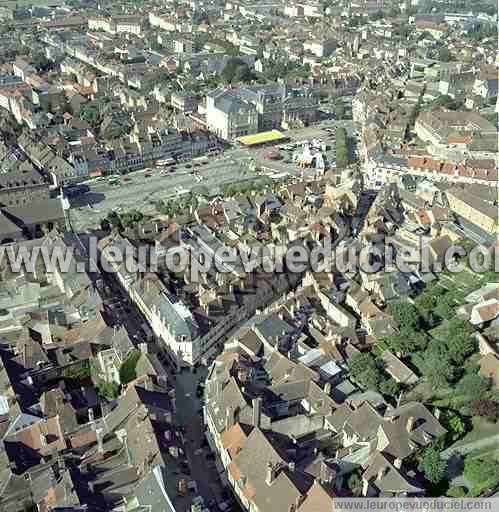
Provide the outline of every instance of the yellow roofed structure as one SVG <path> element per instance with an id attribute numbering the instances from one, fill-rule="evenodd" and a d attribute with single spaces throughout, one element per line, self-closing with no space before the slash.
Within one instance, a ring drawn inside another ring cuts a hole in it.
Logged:
<path id="1" fill-rule="evenodd" d="M 254 146 L 272 142 L 282 141 L 287 138 L 278 130 L 272 130 L 251 135 L 243 136 L 236 139 L 237 142 L 245 146 Z"/>

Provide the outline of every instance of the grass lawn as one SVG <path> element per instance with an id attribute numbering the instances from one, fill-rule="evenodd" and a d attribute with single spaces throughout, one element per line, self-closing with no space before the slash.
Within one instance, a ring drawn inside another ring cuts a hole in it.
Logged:
<path id="1" fill-rule="evenodd" d="M 485 420 L 485 419 L 478 417 L 473 417 L 472 422 L 473 426 L 471 431 L 467 433 L 464 437 L 454 444 L 455 447 L 480 440 L 481 439 L 496 435 L 498 434 L 499 429 L 497 424 Z M 488 449 L 490 453 L 490 446 Z"/>
<path id="2" fill-rule="evenodd" d="M 488 446 L 488 447 L 471 452 L 470 456 L 474 458 L 487 459 L 493 460 L 499 462 L 499 448 L 495 449 L 495 450 Z"/>
<path id="3" fill-rule="evenodd" d="M 389 350 L 389 348 L 387 344 L 382 340 L 380 340 L 377 344 L 373 346 L 373 352 L 377 357 L 381 357 L 381 356 L 385 350 Z"/>
<path id="4" fill-rule="evenodd" d="M 451 289 L 456 288 L 461 291 L 466 295 L 483 286 L 483 276 L 474 272 L 470 269 L 467 266 L 464 271 L 456 274 L 448 273 L 450 272 L 440 274 L 440 283 L 444 288 Z"/>

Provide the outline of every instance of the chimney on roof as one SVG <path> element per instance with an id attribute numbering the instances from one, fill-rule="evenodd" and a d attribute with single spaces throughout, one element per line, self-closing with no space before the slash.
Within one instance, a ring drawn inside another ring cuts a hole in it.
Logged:
<path id="1" fill-rule="evenodd" d="M 394 461 L 394 467 L 398 469 L 400 469 L 402 464 L 402 460 L 400 458 L 396 458 Z"/>
<path id="2" fill-rule="evenodd" d="M 229 430 L 234 424 L 234 414 L 231 407 L 228 407 L 226 411 L 226 430 Z"/>
<path id="3" fill-rule="evenodd" d="M 403 393 L 404 392 L 401 392 L 397 400 L 397 408 L 400 407 L 402 401 Z"/>
<path id="4" fill-rule="evenodd" d="M 99 428 L 96 429 L 96 434 L 98 446 L 98 453 L 104 453 L 103 442 L 103 429 Z"/>
<path id="5" fill-rule="evenodd" d="M 378 470 L 377 476 L 377 480 L 380 481 L 387 472 L 388 469 L 385 465 Z"/>
<path id="6" fill-rule="evenodd" d="M 294 472 L 296 468 L 295 462 L 292 461 L 288 463 L 288 468 L 290 472 Z"/>
<path id="7" fill-rule="evenodd" d="M 261 422 L 261 417 L 262 399 L 261 397 L 257 397 L 252 400 L 253 412 L 253 426 L 259 428 L 260 428 Z"/>
<path id="8" fill-rule="evenodd" d="M 331 471 L 329 467 L 324 460 L 321 463 L 319 477 L 320 482 L 325 485 L 330 483 L 332 478 Z"/>
<path id="9" fill-rule="evenodd" d="M 413 429 L 414 425 L 414 417 L 410 416 L 407 420 L 406 425 L 406 429 L 409 434 Z"/>
<path id="10" fill-rule="evenodd" d="M 275 478 L 275 469 L 271 462 L 268 462 L 267 465 L 266 479 L 266 483 L 269 487 L 272 484 Z"/>
<path id="11" fill-rule="evenodd" d="M 59 473 L 63 473 L 66 469 L 66 466 L 64 457 L 59 457 L 57 461 L 57 468 Z"/>
<path id="12" fill-rule="evenodd" d="M 303 502 L 305 497 L 301 495 L 300 495 L 296 498 L 295 503 L 295 508 L 297 511 Z"/>

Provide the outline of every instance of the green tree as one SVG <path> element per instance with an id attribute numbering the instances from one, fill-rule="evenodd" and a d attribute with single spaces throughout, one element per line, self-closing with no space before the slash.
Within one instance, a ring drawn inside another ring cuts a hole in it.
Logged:
<path id="1" fill-rule="evenodd" d="M 485 117 L 490 123 L 497 127 L 499 122 L 498 115 L 499 117 L 499 114 L 496 112 L 488 114 L 486 114 Z"/>
<path id="2" fill-rule="evenodd" d="M 434 310 L 436 315 L 442 319 L 452 319 L 455 315 L 455 310 L 458 305 L 452 293 L 448 292 L 441 296 L 436 303 Z"/>
<path id="3" fill-rule="evenodd" d="M 374 357 L 369 353 L 360 353 L 351 357 L 348 361 L 348 367 L 351 375 L 362 387 L 373 390 L 378 390 L 379 387 L 382 380 L 382 375 L 379 367 Z"/>
<path id="4" fill-rule="evenodd" d="M 459 498 L 466 497 L 467 493 L 465 488 L 461 486 L 450 486 L 447 492 L 447 496 L 453 498 Z"/>
<path id="5" fill-rule="evenodd" d="M 136 372 L 136 367 L 139 359 L 141 355 L 141 351 L 133 350 L 128 356 L 122 364 L 119 371 L 120 381 L 122 385 L 125 385 L 132 381 L 137 377 Z"/>
<path id="6" fill-rule="evenodd" d="M 227 62 L 222 72 L 222 77 L 226 82 L 231 83 L 234 81 L 248 81 L 252 79 L 253 75 L 246 62 L 238 57 L 231 57 Z"/>
<path id="7" fill-rule="evenodd" d="M 448 322 L 448 334 L 445 340 L 451 359 L 457 364 L 461 365 L 467 356 L 471 355 L 476 349 L 477 343 L 473 335 L 473 329 L 467 321 L 456 318 L 454 318 Z"/>
<path id="8" fill-rule="evenodd" d="M 42 52 L 36 52 L 32 57 L 32 63 L 34 67 L 38 70 L 42 72 L 44 72 L 48 71 L 54 67 L 54 63 L 47 58 Z"/>
<path id="9" fill-rule="evenodd" d="M 66 385 L 69 389 L 79 389 L 83 386 L 89 386 L 92 384 L 91 380 L 91 375 L 90 364 L 87 360 L 83 365 L 75 367 L 71 367 L 64 370 L 63 375 L 64 380 Z"/>
<path id="10" fill-rule="evenodd" d="M 380 20 L 384 18 L 384 14 L 382 10 L 378 10 L 373 12 L 369 16 L 371 20 L 374 21 Z"/>
<path id="11" fill-rule="evenodd" d="M 362 481 L 358 473 L 354 472 L 348 477 L 347 482 L 347 486 L 350 491 L 354 492 L 358 491 L 363 488 L 362 487 Z"/>
<path id="12" fill-rule="evenodd" d="M 83 104 L 77 114 L 77 117 L 83 121 L 84 121 L 95 127 L 100 123 L 100 113 L 98 108 L 95 104 L 87 103 Z"/>
<path id="13" fill-rule="evenodd" d="M 466 431 L 466 427 L 464 422 L 462 418 L 457 414 L 451 410 L 444 410 L 440 416 L 439 420 L 442 425 L 447 431 L 447 438 L 453 442 L 459 439 Z"/>
<path id="14" fill-rule="evenodd" d="M 437 284 L 432 284 L 430 283 L 420 295 L 415 299 L 414 303 L 420 314 L 424 319 L 426 323 L 432 324 L 435 315 L 434 310 L 441 296 L 445 294 L 445 290 Z"/>
<path id="15" fill-rule="evenodd" d="M 387 308 L 387 312 L 394 317 L 397 322 L 402 333 L 407 334 L 420 330 L 422 326 L 421 318 L 416 306 L 408 302 L 396 302 L 388 304 Z"/>
<path id="16" fill-rule="evenodd" d="M 235 71 L 233 80 L 236 82 L 248 82 L 254 79 L 254 75 L 247 64 L 243 64 L 245 65 L 238 66 Z"/>
<path id="17" fill-rule="evenodd" d="M 120 215 L 120 220 L 123 227 L 131 227 L 144 219 L 144 216 L 142 212 L 134 209 L 124 213 Z"/>
<path id="18" fill-rule="evenodd" d="M 428 337 L 424 332 L 418 331 L 412 332 L 414 333 L 403 332 L 399 334 L 395 334 L 384 339 L 390 350 L 404 357 L 411 353 L 423 351 L 425 350 L 428 344 Z"/>
<path id="19" fill-rule="evenodd" d="M 345 118 L 345 107 L 344 102 L 342 98 L 337 98 L 335 101 L 334 105 L 334 109 L 335 115 L 337 119 L 341 120 Z"/>
<path id="20" fill-rule="evenodd" d="M 119 394 L 119 385 L 114 382 L 110 382 L 100 381 L 97 387 L 99 395 L 108 400 L 113 400 L 117 398 Z"/>
<path id="21" fill-rule="evenodd" d="M 470 373 L 463 376 L 457 384 L 455 391 L 457 395 L 469 398 L 472 398 L 484 396 L 487 391 L 488 391 L 490 384 L 489 380 L 477 374 Z"/>
<path id="22" fill-rule="evenodd" d="M 393 397 L 397 397 L 400 393 L 400 385 L 392 378 L 384 380 L 380 383 L 379 388 L 380 393 L 387 396 Z"/>
<path id="23" fill-rule="evenodd" d="M 468 36 L 472 39 L 476 41 L 481 41 L 486 38 L 493 38 L 497 39 L 497 25 L 494 23 L 489 23 L 485 22 L 481 24 L 476 28 L 468 32 Z"/>
<path id="24" fill-rule="evenodd" d="M 443 109 L 454 110 L 460 110 L 464 105 L 462 101 L 454 99 L 447 95 L 440 95 L 426 105 L 425 109 L 431 111 Z"/>
<path id="25" fill-rule="evenodd" d="M 204 23 L 209 21 L 209 19 L 207 13 L 203 11 L 198 10 L 193 13 L 192 19 L 192 23 L 195 25 L 200 25 Z"/>
<path id="26" fill-rule="evenodd" d="M 411 26 L 407 25 L 401 25 L 397 30 L 399 36 L 403 39 L 407 39 L 409 36 L 411 34 L 412 30 Z"/>
<path id="27" fill-rule="evenodd" d="M 465 459 L 464 468 L 464 476 L 466 480 L 472 484 L 472 495 L 477 496 L 485 491 L 494 489 L 499 483 L 499 463 L 493 460 L 478 458 L 472 455 L 468 455 Z"/>
<path id="28" fill-rule="evenodd" d="M 448 48 L 444 46 L 440 48 L 439 53 L 439 60 L 443 62 L 448 62 L 452 60 L 452 55 Z"/>
<path id="29" fill-rule="evenodd" d="M 120 222 L 120 217 L 117 212 L 113 211 L 111 211 L 107 217 L 107 220 L 111 228 L 113 228 L 122 229 L 121 220 Z"/>
<path id="30" fill-rule="evenodd" d="M 343 168 L 347 167 L 349 163 L 348 140 L 347 133 L 344 128 L 336 128 L 336 163 L 338 168 Z"/>
<path id="31" fill-rule="evenodd" d="M 446 348 L 440 340 L 432 339 L 428 345 L 427 349 L 422 353 L 418 353 L 413 357 L 413 361 L 434 388 L 443 388 L 447 387 L 449 383 L 453 381 L 456 373 L 456 369 Z"/>
<path id="32" fill-rule="evenodd" d="M 429 447 L 422 450 L 422 452 L 418 458 L 418 470 L 422 472 L 428 481 L 434 484 L 441 482 L 445 477 L 447 469 L 447 462 L 441 459 L 440 454 L 434 447 Z"/>

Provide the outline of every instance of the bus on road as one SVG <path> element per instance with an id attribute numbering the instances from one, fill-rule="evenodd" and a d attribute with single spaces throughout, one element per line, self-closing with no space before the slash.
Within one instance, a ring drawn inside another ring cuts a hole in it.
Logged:
<path id="1" fill-rule="evenodd" d="M 165 159 L 161 159 L 156 162 L 159 167 L 171 166 L 172 165 L 176 164 L 176 160 L 173 158 L 167 158 Z"/>

